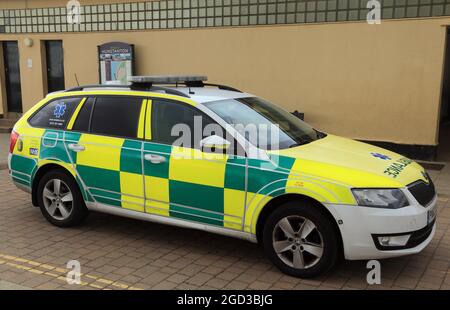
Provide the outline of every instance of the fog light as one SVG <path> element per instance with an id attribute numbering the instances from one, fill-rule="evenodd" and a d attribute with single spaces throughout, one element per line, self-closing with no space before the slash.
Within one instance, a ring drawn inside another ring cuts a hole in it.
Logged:
<path id="1" fill-rule="evenodd" d="M 383 246 L 405 246 L 407 243 L 410 237 L 410 234 L 406 235 L 392 236 L 379 236 L 378 239 L 379 243 Z"/>

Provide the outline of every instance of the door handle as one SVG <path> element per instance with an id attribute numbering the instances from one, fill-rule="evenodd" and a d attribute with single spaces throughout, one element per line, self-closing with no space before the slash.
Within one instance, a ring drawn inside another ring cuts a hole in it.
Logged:
<path id="1" fill-rule="evenodd" d="M 166 158 L 163 156 L 151 154 L 145 154 L 144 157 L 145 160 L 148 161 L 149 161 L 154 164 L 159 164 L 165 162 L 166 162 Z"/>
<path id="2" fill-rule="evenodd" d="M 85 149 L 85 147 L 84 146 L 79 144 L 75 144 L 71 143 L 72 144 L 68 144 L 68 148 L 73 151 L 76 152 L 84 151 Z"/>

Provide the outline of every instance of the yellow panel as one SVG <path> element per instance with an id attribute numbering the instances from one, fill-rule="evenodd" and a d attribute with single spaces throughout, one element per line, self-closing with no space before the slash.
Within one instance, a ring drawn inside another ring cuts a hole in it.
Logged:
<path id="1" fill-rule="evenodd" d="M 79 140 L 79 144 L 85 146 L 85 150 L 81 152 L 77 153 L 77 164 L 93 167 L 120 171 L 120 160 L 121 146 L 123 145 L 124 139 L 120 138 L 83 134 Z"/>
<path id="2" fill-rule="evenodd" d="M 256 225 L 259 214 L 264 206 L 270 201 L 271 197 L 269 196 L 258 194 L 248 193 L 247 198 L 247 210 L 245 218 L 245 231 L 250 232 L 254 234 L 256 233 Z"/>
<path id="3" fill-rule="evenodd" d="M 169 178 L 173 180 L 218 187 L 224 187 L 225 172 L 228 155 L 205 153 L 193 149 L 178 147 L 173 147 L 171 153 L 169 173 Z"/>
<path id="4" fill-rule="evenodd" d="M 147 201 L 146 202 L 146 212 L 165 216 L 169 216 L 169 180 L 167 179 L 149 176 L 145 176 L 145 193 Z"/>
<path id="5" fill-rule="evenodd" d="M 132 210 L 141 212 L 145 212 L 144 203 L 144 199 L 140 199 L 135 197 L 126 196 L 122 196 L 122 203 L 121 201 L 122 208 Z"/>
<path id="6" fill-rule="evenodd" d="M 122 205 L 123 208 L 144 212 L 144 197 L 143 180 L 142 175 L 138 174 L 131 173 L 125 172 L 120 172 L 120 182 Z"/>
<path id="7" fill-rule="evenodd" d="M 144 137 L 145 118 L 146 115 L 145 114 L 147 104 L 147 100 L 145 98 L 142 103 L 141 108 L 139 119 L 138 128 L 138 132 L 137 137 L 141 139 Z"/>
<path id="8" fill-rule="evenodd" d="M 238 230 L 242 230 L 242 218 L 244 213 L 245 203 L 245 191 L 224 188 L 224 227 Z"/>
<path id="9" fill-rule="evenodd" d="M 125 172 L 121 171 L 120 174 L 120 183 L 121 193 L 127 195 L 131 195 L 135 196 L 144 197 L 143 180 L 142 175 L 133 173 Z"/>
<path id="10" fill-rule="evenodd" d="M 142 175 L 133 173 L 125 172 L 120 172 L 120 190 L 122 194 L 122 208 L 143 212 L 144 212 L 144 187 L 142 177 Z M 133 197 L 137 195 L 139 197 Z"/>
<path id="11" fill-rule="evenodd" d="M 169 209 L 169 203 L 158 202 L 154 201 L 148 201 L 147 199 L 146 204 L 146 213 L 149 213 L 162 216 L 168 217 L 170 216 Z"/>
<path id="12" fill-rule="evenodd" d="M 39 128 L 33 128 L 28 126 L 24 126 L 17 129 L 17 131 L 19 134 L 19 138 L 22 142 L 22 150 L 19 152 L 18 147 L 19 142 L 16 143 L 13 153 L 22 155 L 27 156 L 33 158 L 38 158 L 38 154 L 34 155 L 30 154 L 30 148 L 36 149 L 40 149 L 41 138 L 45 132 L 45 129 Z"/>
<path id="13" fill-rule="evenodd" d="M 76 119 L 79 113 L 79 112 L 84 104 L 86 100 L 86 98 L 83 98 L 80 103 L 79 103 L 72 116 L 67 126 L 67 130 L 71 130 Z"/>
<path id="14" fill-rule="evenodd" d="M 146 113 L 145 124 L 145 139 L 150 140 L 152 139 L 152 134 L 151 129 L 152 123 L 151 119 L 152 113 L 152 102 L 149 98 L 147 101 Z"/>
<path id="15" fill-rule="evenodd" d="M 74 165 L 60 161 L 47 159 L 40 159 L 38 163 L 39 167 L 41 167 L 47 164 L 56 164 L 61 166 L 68 170 L 74 177 L 76 177 L 76 173 L 74 167 Z"/>

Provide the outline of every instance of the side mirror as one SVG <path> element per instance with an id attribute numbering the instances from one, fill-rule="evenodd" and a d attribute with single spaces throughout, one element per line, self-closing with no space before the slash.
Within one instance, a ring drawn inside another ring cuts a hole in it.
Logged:
<path id="1" fill-rule="evenodd" d="M 206 149 L 210 149 L 212 153 L 213 152 L 216 152 L 216 148 L 218 150 L 223 150 L 221 151 L 228 149 L 230 146 L 230 142 L 221 137 L 217 135 L 212 135 L 201 140 L 200 142 L 200 146 L 202 150 Z"/>

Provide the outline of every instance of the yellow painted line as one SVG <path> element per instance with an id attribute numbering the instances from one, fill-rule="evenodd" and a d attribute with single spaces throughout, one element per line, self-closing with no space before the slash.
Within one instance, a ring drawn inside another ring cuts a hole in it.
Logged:
<path id="1" fill-rule="evenodd" d="M 45 269 L 51 270 L 55 269 L 55 267 L 45 264 L 42 264 L 39 266 Z"/>
<path id="2" fill-rule="evenodd" d="M 144 138 L 145 117 L 145 112 L 147 104 L 147 100 L 145 99 L 142 101 L 140 115 L 138 123 L 138 138 L 140 139 Z"/>
<path id="3" fill-rule="evenodd" d="M 105 279 L 100 279 L 102 278 L 98 279 L 98 283 L 99 282 L 109 285 L 109 284 L 113 284 L 113 281 Z"/>
<path id="4" fill-rule="evenodd" d="M 44 272 L 36 269 L 31 268 L 29 271 L 37 274 L 44 274 Z"/>
<path id="5" fill-rule="evenodd" d="M 65 274 L 66 275 L 70 270 L 26 259 L 9 255 L 1 254 L 0 252 L 0 264 L 4 264 L 11 267 L 22 270 L 28 271 L 36 274 L 45 275 L 49 276 L 67 283 Z M 120 288 L 124 289 L 137 290 L 143 290 L 141 288 L 130 286 L 124 283 L 112 281 L 112 280 L 101 278 L 93 275 L 81 273 L 79 276 L 89 278 L 94 280 L 94 282 L 90 283 L 83 281 L 78 285 L 86 286 L 90 286 L 96 288 L 105 290 L 109 290 L 111 288 L 104 287 L 109 285 Z M 52 272 L 40 270 L 33 267 L 43 268 Z M 32 267 L 26 266 L 31 265 Z"/>
<path id="6" fill-rule="evenodd" d="M 147 102 L 146 113 L 145 126 L 145 139 L 147 140 L 151 140 L 152 138 L 152 133 L 151 129 L 152 123 L 151 119 L 152 115 L 152 100 L 148 99 Z"/>

